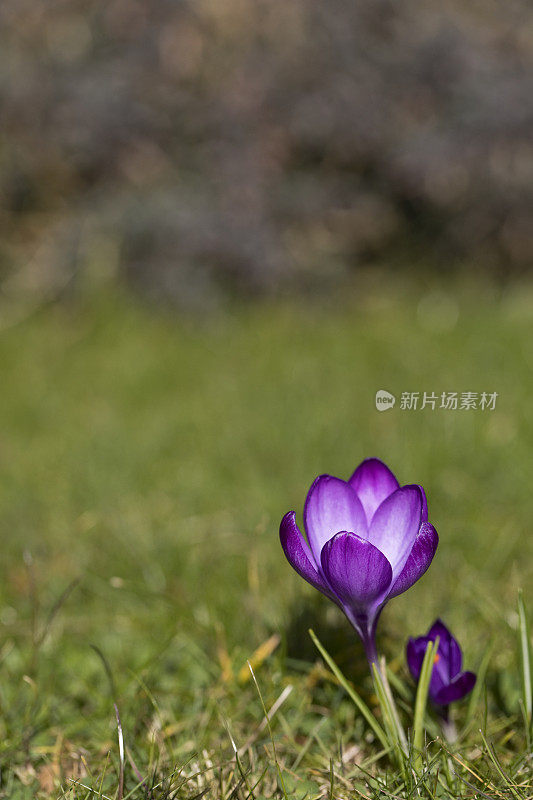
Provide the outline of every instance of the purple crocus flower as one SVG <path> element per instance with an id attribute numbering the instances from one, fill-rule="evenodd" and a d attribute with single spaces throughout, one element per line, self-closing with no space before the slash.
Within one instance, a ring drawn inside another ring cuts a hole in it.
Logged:
<path id="1" fill-rule="evenodd" d="M 407 661 L 410 672 L 416 682 L 419 678 L 425 653 L 429 643 L 439 638 L 439 643 L 429 687 L 429 697 L 436 706 L 442 707 L 442 716 L 447 717 L 446 707 L 452 702 L 462 699 L 473 689 L 477 678 L 473 672 L 461 671 L 462 665 L 462 653 L 459 644 L 441 620 L 437 619 L 426 635 L 415 639 L 410 638 L 407 645 Z"/>
<path id="2" fill-rule="evenodd" d="M 387 601 L 409 589 L 428 569 L 437 548 L 438 536 L 433 526 L 428 523 L 427 501 L 423 488 L 415 484 L 400 487 L 395 476 L 385 464 L 375 457 L 362 462 L 348 481 L 327 475 L 317 477 L 309 490 L 304 507 L 304 524 L 308 542 L 297 526 L 293 510 L 285 515 L 280 525 L 280 539 L 285 554 L 292 567 L 306 580 L 336 603 L 344 612 L 363 641 L 369 663 L 376 662 L 375 630 L 380 613 Z"/>

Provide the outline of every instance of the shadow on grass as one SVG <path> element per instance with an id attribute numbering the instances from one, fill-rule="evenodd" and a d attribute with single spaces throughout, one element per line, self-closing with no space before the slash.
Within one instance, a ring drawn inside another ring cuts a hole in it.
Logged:
<path id="1" fill-rule="evenodd" d="M 287 658 L 312 663 L 316 662 L 320 656 L 309 634 L 309 628 L 313 629 L 322 644 L 348 679 L 359 685 L 368 675 L 368 666 L 362 645 L 357 635 L 341 612 L 335 608 L 317 600 L 306 599 L 295 606 L 285 632 Z"/>

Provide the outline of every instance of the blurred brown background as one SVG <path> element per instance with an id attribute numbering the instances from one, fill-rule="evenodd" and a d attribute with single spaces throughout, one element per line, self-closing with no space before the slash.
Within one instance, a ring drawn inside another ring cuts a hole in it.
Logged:
<path id="1" fill-rule="evenodd" d="M 0 6 L 0 269 L 4 298 L 60 292 L 109 272 L 150 296 L 188 308 L 210 308 L 230 296 L 322 289 L 371 264 L 439 270 L 482 270 L 501 279 L 530 272 L 533 260 L 533 6 L 525 0 L 486 2 L 356 0 L 161 0 L 157 1 L 3 0 Z"/>

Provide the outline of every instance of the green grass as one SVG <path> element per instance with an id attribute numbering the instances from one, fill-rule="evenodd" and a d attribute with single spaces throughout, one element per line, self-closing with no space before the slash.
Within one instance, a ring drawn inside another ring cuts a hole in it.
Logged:
<path id="1" fill-rule="evenodd" d="M 441 291 L 425 285 L 366 286 L 363 295 L 321 306 L 287 302 L 239 309 L 208 319 L 182 319 L 143 308 L 118 294 L 48 308 L 0 334 L 0 521 L 2 541 L 0 596 L 0 798 L 117 798 L 120 768 L 115 702 L 118 708 L 125 743 L 124 797 L 180 798 L 453 797 L 533 797 L 533 780 L 524 702 L 524 651 L 519 648 L 517 589 L 523 587 L 526 608 L 533 604 L 533 458 L 533 338 L 533 292 L 521 286 L 500 296 L 474 285 Z M 277 533 L 280 517 L 291 508 L 300 513 L 308 485 L 322 471 L 347 477 L 359 461 L 372 454 L 387 460 L 402 482 L 423 483 L 441 542 L 433 567 L 420 583 L 388 606 L 379 624 L 379 645 L 389 662 L 391 684 L 405 729 L 412 727 L 415 691 L 403 664 L 406 637 L 423 633 L 439 614 L 463 643 L 467 669 L 487 668 L 472 702 L 456 706 L 457 743 L 446 745 L 431 713 L 426 715 L 428 747 L 418 773 L 419 756 L 412 751 L 404 773 L 376 739 L 363 716 L 326 666 L 307 632 L 310 627 L 381 724 L 382 719 L 360 644 L 339 611 L 294 574 L 282 555 Z M 373 394 L 382 387 L 391 391 L 498 391 L 496 411 L 375 411 Z M 263 720 L 265 707 L 277 706 L 268 726 Z M 272 637 L 268 655 L 251 656 Z M 252 657 L 256 686 L 245 664 Z"/>

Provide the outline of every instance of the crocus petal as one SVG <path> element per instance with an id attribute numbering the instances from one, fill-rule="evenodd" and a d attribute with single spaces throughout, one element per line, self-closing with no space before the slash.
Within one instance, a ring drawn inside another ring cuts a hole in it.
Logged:
<path id="1" fill-rule="evenodd" d="M 476 680 L 475 674 L 471 672 L 463 672 L 458 675 L 447 685 L 443 687 L 436 693 L 432 697 L 433 701 L 438 705 L 447 705 L 452 702 L 459 700 L 466 696 L 474 687 Z"/>
<path id="2" fill-rule="evenodd" d="M 387 558 L 392 566 L 395 580 L 404 567 L 415 542 L 420 526 L 422 503 L 422 499 L 419 487 L 414 485 L 399 488 L 383 501 L 375 513 L 370 526 L 368 538 Z"/>
<path id="3" fill-rule="evenodd" d="M 419 637 L 415 639 L 409 639 L 407 646 L 407 662 L 411 673 L 415 681 L 419 679 L 423 660 L 428 644 L 438 638 L 439 642 L 433 665 L 429 688 L 429 696 L 436 705 L 446 706 L 450 703 L 460 699 L 470 692 L 474 685 L 476 680 L 475 674 L 471 672 L 460 672 L 462 654 L 458 643 L 442 621 L 437 619 L 426 636 Z"/>
<path id="4" fill-rule="evenodd" d="M 439 637 L 439 652 L 448 669 L 448 680 L 452 679 L 461 671 L 462 663 L 462 654 L 459 644 L 442 621 L 437 619 L 426 636 L 434 641 Z"/>
<path id="5" fill-rule="evenodd" d="M 394 597 L 404 592 L 420 579 L 429 567 L 435 554 L 438 544 L 438 535 L 434 527 L 428 523 L 423 523 L 420 528 L 410 553 L 402 570 L 396 578 L 391 590 L 389 593 L 389 598 Z"/>
<path id="6" fill-rule="evenodd" d="M 407 648 L 407 662 L 409 670 L 414 680 L 417 681 L 420 675 L 423 659 L 430 639 L 427 637 L 418 637 L 414 640 L 411 636 L 408 641 Z"/>
<path id="7" fill-rule="evenodd" d="M 343 531 L 351 531 L 366 539 L 367 533 L 366 517 L 361 502 L 354 491 L 348 483 L 332 476 L 322 475 L 315 479 L 307 496 L 304 509 L 304 522 L 310 546 L 317 563 L 320 564 L 320 555 L 324 544 L 337 533 Z"/>
<path id="8" fill-rule="evenodd" d="M 392 578 L 392 568 L 386 557 L 373 545 L 365 539 L 351 532 L 340 532 L 325 544 L 321 554 L 322 570 L 329 584 L 341 601 L 354 612 L 368 612 L 372 605 L 382 598 L 388 587 Z"/>
<path id="9" fill-rule="evenodd" d="M 437 618 L 427 633 L 427 637 L 434 641 L 438 636 L 440 640 L 440 644 L 442 644 L 449 641 L 452 636 L 449 630 L 440 618 Z"/>
<path id="10" fill-rule="evenodd" d="M 329 597 L 335 599 L 331 591 L 318 568 L 309 547 L 295 521 L 295 512 L 291 511 L 284 516 L 280 525 L 280 539 L 283 550 L 288 561 L 298 574 L 311 584 Z"/>
<path id="11" fill-rule="evenodd" d="M 415 639 L 410 638 L 407 647 L 407 661 L 410 672 L 415 681 L 418 681 L 427 647 L 433 641 L 427 636 L 422 636 Z M 430 682 L 429 692 L 432 698 L 437 691 L 438 693 L 448 681 L 446 666 L 440 657 L 437 653 L 433 667 Z M 444 665 L 444 676 L 442 669 Z"/>
<path id="12" fill-rule="evenodd" d="M 348 482 L 354 489 L 362 503 L 369 526 L 375 512 L 381 503 L 391 494 L 399 488 L 399 483 L 393 473 L 383 462 L 376 458 L 370 458 L 365 460 L 358 466 Z"/>
<path id="13" fill-rule="evenodd" d="M 431 677 L 430 679 L 429 692 L 431 699 L 435 702 L 434 698 L 441 691 L 443 687 L 449 685 L 450 681 L 449 672 L 449 665 L 445 655 L 441 652 L 439 643 L 439 648 L 435 657 Z"/>
<path id="14" fill-rule="evenodd" d="M 421 522 L 423 523 L 428 521 L 428 508 L 427 497 L 425 491 L 421 485 L 416 484 L 420 491 L 422 499 Z"/>

